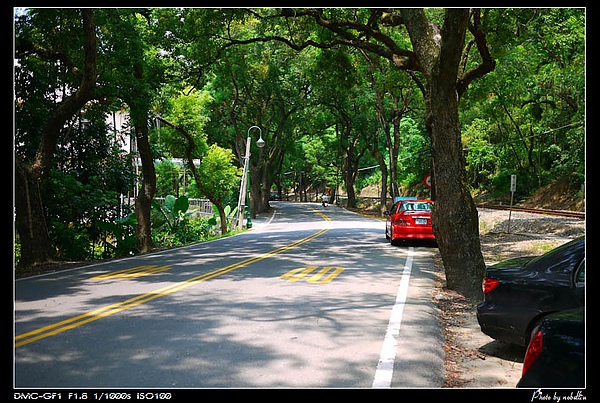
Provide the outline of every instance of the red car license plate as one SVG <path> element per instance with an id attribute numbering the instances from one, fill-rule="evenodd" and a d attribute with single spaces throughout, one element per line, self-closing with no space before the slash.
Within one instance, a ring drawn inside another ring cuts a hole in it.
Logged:
<path id="1" fill-rule="evenodd" d="M 416 224 L 423 225 L 427 224 L 427 219 L 423 218 L 416 218 L 415 221 Z"/>

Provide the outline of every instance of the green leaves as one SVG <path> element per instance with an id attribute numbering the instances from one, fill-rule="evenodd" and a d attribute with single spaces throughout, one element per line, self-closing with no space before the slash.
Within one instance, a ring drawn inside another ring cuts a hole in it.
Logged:
<path id="1" fill-rule="evenodd" d="M 135 228 L 137 223 L 137 219 L 135 213 L 132 213 L 113 222 L 103 221 L 98 223 L 99 228 L 112 234 L 112 238 L 108 238 L 105 244 L 106 251 L 104 253 L 105 257 L 111 257 L 111 251 L 116 256 L 126 256 L 137 251 L 137 239 L 135 235 Z"/>
<path id="2" fill-rule="evenodd" d="M 239 185 L 241 174 L 241 168 L 233 166 L 233 155 L 232 151 L 213 144 L 209 148 L 206 154 L 202 159 L 200 166 L 198 168 L 198 173 L 200 180 L 196 185 L 201 193 L 206 195 L 211 199 L 222 202 L 226 200 Z"/>
<path id="3" fill-rule="evenodd" d="M 179 217 L 189 215 L 188 209 L 189 207 L 189 199 L 185 196 L 180 196 L 178 199 L 171 195 L 168 195 L 165 199 L 165 206 L 170 213 L 175 217 Z"/>
<path id="4" fill-rule="evenodd" d="M 224 207 L 224 214 L 227 221 L 226 225 L 229 230 L 236 219 L 236 216 L 238 209 L 236 205 L 233 210 L 229 204 Z M 213 210 L 215 214 L 210 218 L 208 222 L 212 225 L 217 226 L 219 223 L 219 214 L 218 207 L 213 204 Z"/>
<path id="5" fill-rule="evenodd" d="M 187 196 L 181 196 L 177 198 L 172 195 L 167 195 L 164 200 L 163 204 L 156 200 L 153 200 L 153 207 L 159 211 L 164 219 L 164 221 L 158 221 L 160 220 L 153 221 L 153 226 L 159 227 L 166 223 L 172 231 L 177 230 L 188 217 L 193 214 L 193 211 L 188 211 L 189 207 L 189 200 Z"/>

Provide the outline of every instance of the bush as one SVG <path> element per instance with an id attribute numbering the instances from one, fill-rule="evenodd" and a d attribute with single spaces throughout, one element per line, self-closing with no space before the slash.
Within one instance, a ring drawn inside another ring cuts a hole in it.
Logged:
<path id="1" fill-rule="evenodd" d="M 173 232 L 169 226 L 162 226 L 159 230 L 153 231 L 153 239 L 157 247 L 173 247 L 182 246 L 197 242 L 205 241 L 215 235 L 214 232 L 215 227 L 211 222 L 211 216 L 192 216 L 181 222 Z"/>

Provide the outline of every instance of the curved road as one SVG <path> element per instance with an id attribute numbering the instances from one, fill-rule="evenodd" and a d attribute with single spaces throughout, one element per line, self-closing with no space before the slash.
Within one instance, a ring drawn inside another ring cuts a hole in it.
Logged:
<path id="1" fill-rule="evenodd" d="M 434 285 L 433 249 L 424 245 L 392 247 L 384 236 L 384 221 L 364 217 L 333 206 L 323 208 L 317 203 L 271 202 L 275 213 L 257 217 L 250 231 L 215 241 L 14 281 L 14 388 L 27 388 L 231 388 L 440 388 L 444 379 L 442 330 L 431 296 Z"/>

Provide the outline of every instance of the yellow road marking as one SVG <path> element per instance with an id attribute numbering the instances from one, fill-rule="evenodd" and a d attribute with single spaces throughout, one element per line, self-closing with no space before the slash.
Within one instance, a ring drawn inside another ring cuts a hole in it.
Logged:
<path id="1" fill-rule="evenodd" d="M 15 336 L 15 348 L 20 347 L 41 339 L 52 336 L 125 310 L 166 295 L 176 292 L 194 285 L 225 274 L 297 247 L 310 241 L 322 235 L 330 229 L 326 228 L 319 231 L 309 236 L 276 249 L 215 270 L 147 293 L 82 314 L 47 326 Z M 327 221 L 331 221 L 327 216 L 314 209 L 312 209 L 318 213 Z"/>
<path id="2" fill-rule="evenodd" d="M 331 267 L 327 266 L 320 270 L 318 273 L 307 279 L 307 282 L 312 283 L 324 284 L 330 282 L 341 273 L 344 269 L 340 267 Z M 323 278 L 326 273 L 333 269 L 333 270 L 330 274 Z"/>
<path id="3" fill-rule="evenodd" d="M 320 211 L 316 209 L 312 208 L 311 209 L 319 215 L 326 221 L 331 221 L 331 219 L 326 215 Z"/>
<path id="4" fill-rule="evenodd" d="M 345 269 L 340 267 L 339 267 L 325 266 L 315 274 L 314 274 L 306 280 L 308 283 L 317 284 L 323 284 L 331 282 L 335 278 Z M 291 270 L 278 277 L 284 279 L 289 282 L 295 282 L 300 280 L 310 274 L 320 266 L 308 266 Z M 330 271 L 332 272 L 326 276 L 324 275 Z"/>
<path id="5" fill-rule="evenodd" d="M 171 267 L 169 266 L 145 265 L 108 273 L 90 278 L 96 280 L 103 279 L 120 278 L 124 279 L 133 278 L 153 274 L 163 271 L 167 270 Z"/>
<path id="6" fill-rule="evenodd" d="M 307 267 L 302 267 L 288 271 L 288 272 L 280 276 L 279 278 L 285 279 L 290 282 L 295 282 L 301 279 L 319 267 L 317 266 L 309 266 Z"/>

